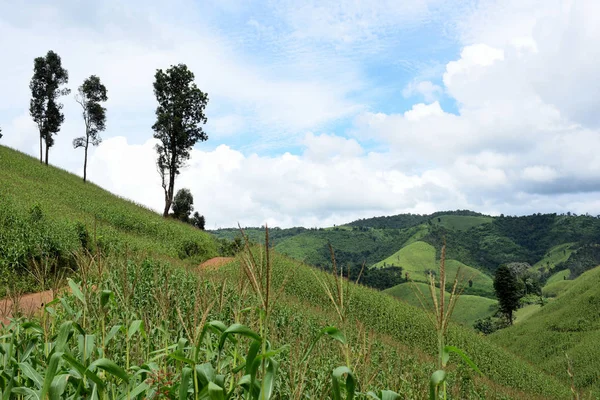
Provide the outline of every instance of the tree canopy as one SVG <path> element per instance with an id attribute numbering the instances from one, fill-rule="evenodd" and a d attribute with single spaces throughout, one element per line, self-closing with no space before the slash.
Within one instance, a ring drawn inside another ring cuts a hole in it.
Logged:
<path id="1" fill-rule="evenodd" d="M 184 222 L 188 222 L 190 215 L 194 209 L 193 204 L 194 200 L 190 190 L 185 188 L 181 188 L 177 193 L 174 198 L 172 206 L 173 213 L 174 217 Z"/>
<path id="2" fill-rule="evenodd" d="M 494 283 L 494 287 L 498 301 L 500 310 L 506 317 L 509 323 L 513 324 L 513 312 L 517 310 L 519 306 L 519 302 L 522 292 L 522 288 L 517 277 L 508 265 L 501 265 L 496 272 Z"/>
<path id="3" fill-rule="evenodd" d="M 37 125 L 40 135 L 40 162 L 43 162 L 42 157 L 42 141 L 46 143 L 45 155 L 45 163 L 48 164 L 48 158 L 49 148 L 53 146 L 54 142 L 53 135 L 58 133 L 64 120 L 64 116 L 62 112 L 63 105 L 57 101 L 59 96 L 70 94 L 70 89 L 60 87 L 68 83 L 68 71 L 63 68 L 60 56 L 50 49 L 45 57 L 37 57 L 34 61 L 34 73 L 30 83 L 30 87 L 32 95 L 30 102 L 30 114 Z"/>
<path id="4" fill-rule="evenodd" d="M 183 64 L 178 64 L 164 71 L 160 69 L 155 73 L 154 91 L 158 104 L 156 111 L 156 121 L 152 128 L 155 132 L 153 136 L 161 142 L 156 145 L 158 171 L 161 177 L 165 198 L 165 206 L 163 215 L 167 216 L 173 201 L 175 178 L 190 156 L 191 148 L 199 141 L 204 141 L 209 138 L 201 126 L 207 122 L 204 112 L 209 97 L 194 84 L 194 74 Z"/>
<path id="5" fill-rule="evenodd" d="M 83 179 L 85 183 L 87 179 L 87 162 L 89 145 L 97 146 L 102 140 L 98 133 L 105 130 L 106 118 L 106 109 L 100 103 L 108 100 L 106 87 L 101 82 L 99 77 L 92 75 L 84 81 L 82 85 L 78 88 L 78 93 L 76 96 L 76 100 L 81 106 L 83 110 L 82 113 L 85 125 L 85 136 L 79 137 L 73 140 L 74 149 L 83 147 L 85 152 L 84 163 L 84 172 Z"/>

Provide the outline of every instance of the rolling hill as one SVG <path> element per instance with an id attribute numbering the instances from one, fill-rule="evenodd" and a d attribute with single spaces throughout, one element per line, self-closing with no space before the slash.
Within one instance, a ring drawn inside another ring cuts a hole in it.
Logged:
<path id="1" fill-rule="evenodd" d="M 600 392 L 600 370 L 597 365 L 600 358 L 600 348 L 598 344 L 600 340 L 600 266 L 584 273 L 576 279 L 570 282 L 557 294 L 557 298 L 537 311 L 526 320 L 507 329 L 499 331 L 490 336 L 493 341 L 511 350 L 567 382 L 568 378 L 567 373 L 568 365 L 566 354 L 572 361 L 572 367 L 576 388 L 586 390 L 593 390 L 598 396 Z"/>
<path id="2" fill-rule="evenodd" d="M 391 388 L 406 398 L 427 399 L 430 374 L 436 369 L 437 337 L 426 313 L 387 294 L 347 282 L 345 316 L 341 319 L 319 282 L 332 282 L 332 276 L 280 254 L 271 254 L 269 273 L 260 276 L 262 289 L 254 289 L 240 267 L 243 256 L 216 271 L 188 268 L 197 262 L 218 253 L 218 244 L 211 236 L 113 195 L 62 170 L 37 164 L 35 159 L 0 146 L 0 225 L 0 264 L 13 278 L 20 273 L 29 274 L 32 260 L 59 260 L 54 269 L 70 268 L 70 291 L 46 307 L 43 329 L 37 317 L 18 319 L 8 326 L 0 326 L 2 348 L 0 374 L 19 388 L 11 393 L 37 393 L 30 389 L 46 381 L 76 398 L 84 390 L 104 389 L 140 395 L 169 389 L 184 399 L 192 368 L 201 378 L 190 387 L 205 384 L 213 391 L 225 382 L 210 371 L 228 374 L 233 385 L 244 381 L 242 363 L 248 347 L 253 348 L 249 339 L 262 340 L 264 356 L 278 360 L 278 376 L 271 366 L 274 393 L 281 398 L 290 398 L 293 392 L 309 398 L 327 397 L 331 390 L 331 372 L 341 364 L 353 366 L 360 392 Z M 485 399 L 560 399 L 569 397 L 569 387 L 471 330 L 451 323 L 446 341 L 468 353 L 485 376 L 474 376 L 454 355 L 450 360 L 448 384 L 451 398 Z M 340 247 L 350 250 L 359 241 L 386 242 L 385 230 L 332 230 Z M 337 326 L 344 336 L 328 328 L 332 338 L 320 341 L 306 364 L 302 355 L 326 327 Z M 27 355 L 7 353 L 18 347 L 9 345 L 16 337 L 24 343 L 28 340 Z M 264 310 L 263 296 L 257 290 L 274 290 L 268 315 Z M 65 284 L 59 276 L 50 275 L 39 285 Z M 401 233 L 390 233 L 389 243 L 403 243 Z M 51 373 L 60 373 L 61 385 L 53 383 Z M 365 233 L 358 240 L 343 235 L 347 233 Z M 427 250 L 427 258 L 436 256 L 426 244 L 417 244 Z M 346 348 L 353 353 L 344 357 L 339 350 Z M 226 334 L 240 334 L 239 339 L 227 339 Z M 52 341 L 52 353 L 48 353 L 47 341 Z M 2 384 L 3 397 L 11 395 Z M 83 383 L 80 373 L 91 379 Z M 409 239 L 415 232 L 406 232 Z"/>
<path id="3" fill-rule="evenodd" d="M 0 273 L 0 284 L 6 284 L 16 276 L 25 291 L 36 289 L 36 283 L 25 270 L 33 260 L 52 259 L 63 266 L 71 266 L 73 262 L 73 253 L 82 250 L 100 249 L 107 254 L 124 250 L 144 252 L 155 257 L 188 264 L 195 264 L 219 254 L 218 242 L 209 234 L 172 219 L 165 220 L 161 215 L 140 205 L 114 195 L 91 183 L 83 183 L 82 179 L 61 169 L 40 164 L 36 159 L 0 145 Z"/>

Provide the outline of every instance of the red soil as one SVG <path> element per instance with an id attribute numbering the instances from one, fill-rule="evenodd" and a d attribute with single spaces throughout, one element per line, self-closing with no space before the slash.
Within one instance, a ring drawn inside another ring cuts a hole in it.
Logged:
<path id="1" fill-rule="evenodd" d="M 203 262 L 199 267 L 203 270 L 213 270 L 217 269 L 226 264 L 234 260 L 234 258 L 232 257 L 216 257 Z"/>
<path id="2" fill-rule="evenodd" d="M 43 292 L 35 293 L 24 295 L 17 299 L 14 305 L 13 300 L 9 298 L 0 300 L 0 323 L 7 324 L 9 319 L 13 314 L 17 310 L 23 314 L 29 316 L 33 314 L 54 298 L 52 290 L 48 290 Z"/>

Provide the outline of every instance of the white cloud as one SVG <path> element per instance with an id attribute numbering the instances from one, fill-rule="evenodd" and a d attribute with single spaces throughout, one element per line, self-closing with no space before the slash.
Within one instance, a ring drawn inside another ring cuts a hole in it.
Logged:
<path id="1" fill-rule="evenodd" d="M 411 81 L 405 88 L 402 93 L 404 97 L 410 97 L 418 94 L 419 95 L 423 96 L 424 100 L 430 103 L 435 101 L 439 98 L 443 91 L 443 89 L 439 86 L 434 84 L 430 81 Z"/>
<path id="2" fill-rule="evenodd" d="M 109 89 L 109 127 L 104 144 L 91 151 L 89 177 L 104 187 L 161 211 L 163 198 L 156 168 L 150 128 L 153 115 L 152 76 L 155 68 L 168 67 L 169 62 L 186 62 L 197 75 L 198 84 L 210 94 L 209 136 L 216 141 L 247 135 L 256 139 L 247 146 L 198 146 L 176 185 L 192 189 L 197 209 L 207 216 L 208 226 L 259 225 L 266 221 L 273 225 L 328 226 L 361 217 L 406 212 L 430 212 L 442 209 L 469 208 L 484 212 L 511 214 L 552 211 L 599 212 L 600 172 L 600 87 L 595 75 L 600 46 L 600 29 L 593 19 L 600 3 L 579 1 L 483 0 L 455 26 L 462 48 L 457 59 L 447 63 L 441 74 L 389 83 L 406 96 L 423 96 L 410 106 L 385 105 L 387 111 L 352 100 L 355 91 L 369 91 L 362 71 L 372 67 L 368 54 L 388 45 L 395 23 L 403 19 L 436 20 L 437 2 L 378 4 L 372 10 L 362 1 L 338 5 L 329 2 L 282 4 L 274 11 L 282 20 L 265 22 L 260 15 L 243 15 L 242 23 L 278 52 L 266 61 L 236 49 L 245 36 L 225 35 L 207 23 L 191 25 L 184 15 L 181 23 L 174 23 L 173 14 L 160 19 L 125 4 L 114 15 L 133 24 L 129 30 L 102 14 L 89 29 L 71 29 L 67 23 L 48 31 L 25 25 L 27 11 L 11 20 L 0 17 L 0 34 L 21 38 L 20 43 L 3 41 L 0 47 L 14 62 L 0 66 L 0 86 L 13 96 L 0 98 L 0 111 L 10 114 L 10 123 L 3 122 L 4 143 L 37 155 L 37 132 L 26 114 L 31 60 L 54 45 L 73 74 L 71 82 L 80 82 L 89 72 L 101 74 Z M 82 131 L 78 111 L 65 99 L 67 120 L 49 159 L 72 171 L 81 172 L 80 154 L 71 149 L 71 140 Z M 257 149 L 282 142 L 296 146 L 266 156 Z M 65 19 L 61 9 L 49 6 L 35 15 L 44 23 L 47 15 Z M 327 124 L 357 115 L 349 129 L 335 129 Z M 286 24 L 290 36 L 282 37 L 277 23 Z M 450 99 L 456 100 L 456 112 L 446 106 Z"/>

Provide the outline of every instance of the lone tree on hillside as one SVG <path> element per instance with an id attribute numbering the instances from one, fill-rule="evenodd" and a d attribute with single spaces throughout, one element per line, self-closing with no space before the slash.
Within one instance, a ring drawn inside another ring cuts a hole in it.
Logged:
<path id="1" fill-rule="evenodd" d="M 193 225 L 197 228 L 203 230 L 205 229 L 205 217 L 197 212 L 194 212 L 194 214 L 191 220 L 192 225 Z"/>
<path id="2" fill-rule="evenodd" d="M 92 75 L 84 81 L 82 85 L 78 88 L 78 93 L 75 98 L 83 109 L 82 114 L 85 125 L 85 136 L 80 137 L 73 139 L 73 145 L 75 149 L 83 147 L 85 152 L 84 161 L 83 181 L 86 182 L 87 178 L 87 169 L 88 149 L 90 144 L 97 146 L 102 140 L 98 133 L 105 130 L 106 116 L 106 108 L 99 104 L 108 100 L 106 87 L 102 84 L 99 77 Z"/>
<path id="3" fill-rule="evenodd" d="M 2 134 L 2 130 L 0 127 L 0 137 L 1 139 L 3 135 Z"/>
<path id="4" fill-rule="evenodd" d="M 208 137 L 200 125 L 208 122 L 204 112 L 209 97 L 194 84 L 194 74 L 183 64 L 178 64 L 164 71 L 160 69 L 155 73 L 154 91 L 158 104 L 156 111 L 157 120 L 152 128 L 155 132 L 153 136 L 161 142 L 155 146 L 158 154 L 157 168 L 160 175 L 165 196 L 165 206 L 163 215 L 167 217 L 173 201 L 175 178 L 190 156 L 190 149 L 199 141 L 206 141 Z"/>
<path id="5" fill-rule="evenodd" d="M 513 324 L 513 312 L 518 309 L 521 295 L 521 288 L 518 279 L 507 265 L 502 265 L 497 269 L 494 281 L 494 287 L 499 304 L 500 311 L 504 314 L 511 325 Z"/>
<path id="6" fill-rule="evenodd" d="M 181 188 L 177 193 L 174 198 L 172 206 L 173 214 L 174 217 L 184 222 L 189 222 L 189 217 L 193 210 L 193 197 L 189 189 Z"/>
<path id="7" fill-rule="evenodd" d="M 61 86 L 68 83 L 68 71 L 62 67 L 61 59 L 59 55 L 50 50 L 45 57 L 37 57 L 34 61 L 34 73 L 30 83 L 30 87 L 32 95 L 30 102 L 30 114 L 37 125 L 40 135 L 40 163 L 43 163 L 42 140 L 46 143 L 45 156 L 45 162 L 48 166 L 48 156 L 49 148 L 53 146 L 54 142 L 53 135 L 57 134 L 64 120 L 64 116 L 61 111 L 63 105 L 57 102 L 59 96 L 70 94 L 70 89 L 66 88 L 61 88 Z"/>

